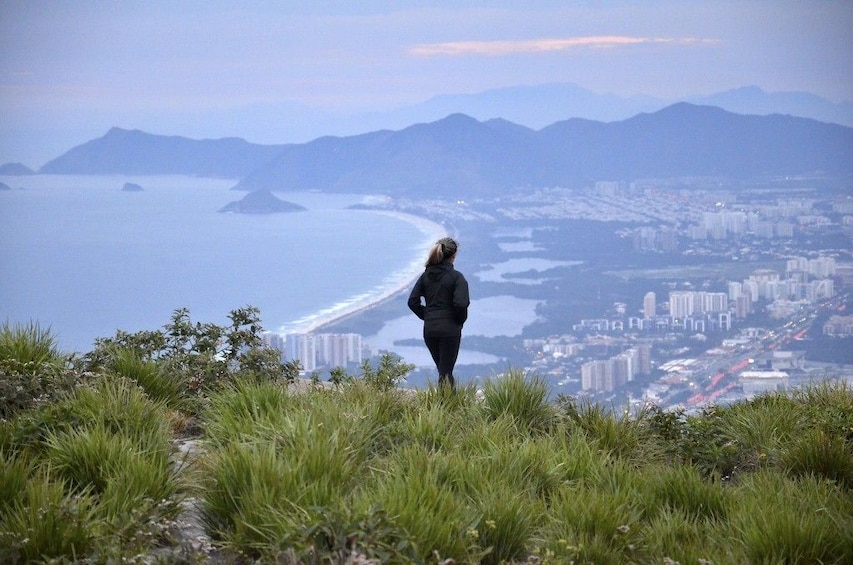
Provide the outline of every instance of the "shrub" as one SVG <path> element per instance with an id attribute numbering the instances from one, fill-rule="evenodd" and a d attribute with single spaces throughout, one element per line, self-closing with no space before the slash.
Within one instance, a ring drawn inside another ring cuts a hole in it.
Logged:
<path id="1" fill-rule="evenodd" d="M 414 365 L 405 363 L 400 357 L 389 353 L 385 353 L 380 356 L 376 367 L 371 366 L 370 361 L 366 360 L 362 363 L 361 368 L 362 373 L 361 378 L 372 387 L 378 390 L 383 391 L 395 389 L 415 367 Z"/>
<path id="2" fill-rule="evenodd" d="M 229 313 L 230 326 L 220 326 L 210 323 L 192 323 L 187 309 L 179 309 L 174 312 L 171 320 L 162 331 L 146 331 L 133 334 L 118 331 L 114 338 L 96 340 L 96 348 L 87 355 L 83 364 L 83 370 L 94 371 L 110 366 L 127 351 L 132 357 L 156 361 L 164 373 L 182 385 L 182 397 L 206 398 L 211 392 L 236 379 L 248 379 L 258 381 L 293 381 L 299 373 L 299 362 L 281 363 L 279 351 L 266 347 L 263 341 L 258 308 L 246 307 Z"/>

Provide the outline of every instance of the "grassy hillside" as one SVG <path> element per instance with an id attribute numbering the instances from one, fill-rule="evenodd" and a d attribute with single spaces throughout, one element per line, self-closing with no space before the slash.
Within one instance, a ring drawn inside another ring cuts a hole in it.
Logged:
<path id="1" fill-rule="evenodd" d="M 660 563 L 669 560 L 685 563 L 853 562 L 853 390 L 844 385 L 823 385 L 787 396 L 775 394 L 691 416 L 649 408 L 638 414 L 620 414 L 567 397 L 548 403 L 543 380 L 512 371 L 488 381 L 482 389 L 403 391 L 394 386 L 410 368 L 387 356 L 378 366 L 364 365 L 359 376 L 333 372 L 334 383 L 294 382 L 296 366 L 279 364 L 261 345 L 255 310 L 234 311 L 230 327 L 195 324 L 180 310 L 164 330 L 104 339 L 85 358 L 69 359 L 55 349 L 50 333 L 35 326 L 4 326 L 0 336 L 0 561 L 150 562 L 409 563 Z"/>

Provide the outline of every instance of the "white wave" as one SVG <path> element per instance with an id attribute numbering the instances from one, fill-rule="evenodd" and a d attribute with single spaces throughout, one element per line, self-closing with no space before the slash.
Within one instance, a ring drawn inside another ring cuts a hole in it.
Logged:
<path id="1" fill-rule="evenodd" d="M 321 327 L 382 302 L 408 289 L 422 272 L 425 259 L 429 250 L 436 241 L 446 235 L 446 229 L 436 222 L 420 217 L 400 212 L 384 211 L 375 212 L 396 218 L 413 224 L 420 230 L 424 237 L 416 247 L 418 254 L 406 267 L 386 275 L 380 284 L 365 292 L 354 295 L 330 306 L 281 326 L 276 331 L 281 334 L 310 333 Z"/>

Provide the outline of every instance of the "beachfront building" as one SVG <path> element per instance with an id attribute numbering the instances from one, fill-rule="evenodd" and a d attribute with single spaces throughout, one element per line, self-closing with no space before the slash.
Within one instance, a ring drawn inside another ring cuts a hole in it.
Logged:
<path id="1" fill-rule="evenodd" d="M 290 360 L 298 360 L 305 372 L 311 372 L 323 368 L 345 367 L 352 363 L 361 364 L 363 357 L 362 335 L 353 333 L 339 334 L 323 333 L 319 334 L 307 333 L 298 333 L 296 334 L 287 334 L 283 340 L 283 359 Z"/>

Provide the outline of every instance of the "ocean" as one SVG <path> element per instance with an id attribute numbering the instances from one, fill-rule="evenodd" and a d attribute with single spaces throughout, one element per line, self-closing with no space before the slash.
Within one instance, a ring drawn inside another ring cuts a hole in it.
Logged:
<path id="1" fill-rule="evenodd" d="M 37 323 L 43 328 L 49 327 L 62 350 L 88 352 L 97 337 L 112 337 L 118 329 L 129 332 L 163 328 L 176 308 L 188 308 L 193 321 L 226 324 L 229 311 L 248 305 L 259 307 L 264 329 L 283 333 L 309 330 L 330 319 L 366 306 L 407 286 L 420 273 L 428 248 L 444 231 L 438 224 L 402 214 L 347 209 L 351 204 L 370 203 L 370 196 L 308 193 L 277 193 L 277 197 L 305 206 L 308 211 L 288 214 L 250 215 L 217 212 L 246 193 L 230 190 L 236 181 L 175 176 L 158 177 L 37 175 L 21 177 L 0 177 L 12 190 L 0 191 L 0 322 L 15 324 Z M 142 185 L 141 193 L 121 190 L 126 182 Z"/>

